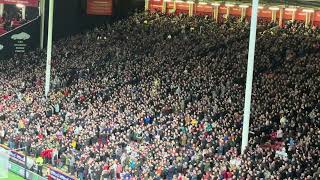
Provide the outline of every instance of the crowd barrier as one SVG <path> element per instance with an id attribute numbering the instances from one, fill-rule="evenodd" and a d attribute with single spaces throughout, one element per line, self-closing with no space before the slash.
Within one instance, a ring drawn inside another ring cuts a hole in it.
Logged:
<path id="1" fill-rule="evenodd" d="M 0 148 L 2 148 L 6 150 L 9 150 L 9 155 L 10 160 L 18 163 L 24 165 L 25 161 L 25 155 L 19 152 L 14 150 L 10 150 L 11 149 L 6 146 L 1 144 L 0 143 Z M 27 165 L 28 167 L 32 166 L 33 163 L 34 165 L 34 160 L 32 158 L 28 157 L 27 160 Z"/>
<path id="2" fill-rule="evenodd" d="M 7 147 L 5 146 L 0 144 L 0 148 L 7 150 L 10 150 L 8 154 L 9 154 L 9 161 L 8 170 L 22 177 L 24 177 L 25 173 L 25 167 L 22 166 L 23 163 L 24 166 L 25 160 L 25 156 L 17 151 L 11 150 Z M 29 180 L 46 180 L 47 178 L 41 176 L 27 169 L 26 174 L 26 178 Z M 32 159 L 27 158 L 27 162 Z M 21 165 L 19 165 L 20 163 Z M 18 163 L 15 163 L 16 162 Z"/>
<path id="3" fill-rule="evenodd" d="M 77 178 L 66 173 L 58 169 L 51 166 L 47 166 L 48 171 L 47 174 L 47 178 L 45 178 L 29 170 L 27 172 L 27 179 L 32 180 L 43 180 L 47 179 L 58 180 L 77 180 Z M 6 146 L 1 144 L 0 143 L 0 148 L 2 148 L 6 150 L 9 150 L 9 157 L 10 159 L 9 170 L 21 176 L 24 176 L 24 167 L 21 167 L 24 165 L 25 161 L 25 156 L 24 154 L 14 150 L 11 150 Z M 34 164 L 35 163 L 33 159 L 29 157 L 27 159 L 27 164 L 28 168 L 31 168 L 32 164 Z M 13 162 L 18 162 L 16 163 Z"/>
<path id="4" fill-rule="evenodd" d="M 14 173 L 20 176 L 24 177 L 24 174 L 25 168 L 17 164 L 10 161 L 9 162 L 9 170 Z M 47 178 L 41 176 L 29 170 L 28 169 L 26 175 L 28 180 L 46 180 Z"/>
<path id="5" fill-rule="evenodd" d="M 79 179 L 66 173 L 60 170 L 50 166 L 48 166 L 48 172 L 49 170 L 47 177 L 48 175 L 48 180 L 77 180 Z"/>

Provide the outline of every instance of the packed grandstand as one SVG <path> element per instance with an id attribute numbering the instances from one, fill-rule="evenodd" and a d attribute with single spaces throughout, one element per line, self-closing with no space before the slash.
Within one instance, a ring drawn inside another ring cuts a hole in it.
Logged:
<path id="1" fill-rule="evenodd" d="M 217 23 L 206 17 L 197 17 L 165 15 L 154 13 L 140 13 L 123 20 L 59 40 L 54 43 L 52 63 L 52 90 L 47 100 L 44 96 L 45 52 L 40 50 L 0 61 L 0 142 L 14 149 L 27 146 L 27 152 L 30 156 L 43 158 L 45 163 L 54 166 L 75 176 L 82 180 L 87 179 L 96 180 L 102 177 L 108 179 L 188 179 L 192 180 L 231 179 L 313 179 L 320 178 L 320 54 L 320 30 L 315 27 L 306 27 L 300 22 L 287 22 L 282 29 L 262 19 L 258 21 L 250 131 L 249 146 L 242 156 L 240 152 L 247 58 L 248 52 L 249 23 L 233 18 Z M 34 169 L 40 174 L 44 173 L 36 162 Z"/>

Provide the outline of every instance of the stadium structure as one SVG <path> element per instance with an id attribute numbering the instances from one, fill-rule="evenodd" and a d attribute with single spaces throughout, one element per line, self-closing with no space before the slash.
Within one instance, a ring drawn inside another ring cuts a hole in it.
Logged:
<path id="1" fill-rule="evenodd" d="M 0 179 L 60 180 L 139 179 L 197 180 L 270 179 L 307 180 L 320 179 L 320 4 L 319 0 L 238 0 L 232 1 L 198 0 L 0 0 Z"/>

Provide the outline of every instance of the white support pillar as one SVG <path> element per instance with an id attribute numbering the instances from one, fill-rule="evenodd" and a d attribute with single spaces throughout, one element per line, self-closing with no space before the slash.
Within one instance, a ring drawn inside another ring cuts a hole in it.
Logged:
<path id="1" fill-rule="evenodd" d="M 26 6 L 22 6 L 21 8 L 22 12 L 22 19 L 25 20 L 26 18 Z"/>
<path id="2" fill-rule="evenodd" d="M 313 14 L 310 14 L 310 27 L 312 27 L 314 25 L 315 13 L 311 13 Z"/>
<path id="3" fill-rule="evenodd" d="M 241 21 L 243 21 L 246 15 L 246 8 L 241 8 Z"/>
<path id="4" fill-rule="evenodd" d="M 217 23 L 218 21 L 219 8 L 220 4 L 216 3 L 212 3 L 213 9 L 213 21 L 214 19 Z"/>
<path id="5" fill-rule="evenodd" d="M 162 5 L 162 13 L 165 14 L 166 12 L 167 6 L 167 2 L 164 0 L 163 0 Z"/>
<path id="6" fill-rule="evenodd" d="M 276 20 L 276 10 L 272 10 L 272 22 L 275 22 Z"/>
<path id="7" fill-rule="evenodd" d="M 279 7 L 272 7 L 268 8 L 272 11 L 272 22 L 276 22 L 277 18 L 277 12 L 279 9 Z"/>
<path id="8" fill-rule="evenodd" d="M 282 27 L 283 25 L 283 17 L 284 11 L 284 7 L 280 7 L 279 20 L 279 27 Z"/>
<path id="9" fill-rule="evenodd" d="M 291 17 L 291 21 L 294 21 L 295 19 L 295 17 L 297 9 L 294 7 L 290 7 L 292 8 L 285 8 L 284 11 L 288 11 L 291 12 L 292 16 Z"/>
<path id="10" fill-rule="evenodd" d="M 306 17 L 305 21 L 305 25 L 306 27 L 310 26 L 310 23 L 312 26 L 313 22 L 311 22 L 311 17 L 314 13 L 314 9 L 303 9 L 302 11 L 304 12 Z"/>
<path id="11" fill-rule="evenodd" d="M 219 16 L 219 6 L 215 6 L 215 21 L 218 22 Z"/>
<path id="12" fill-rule="evenodd" d="M 0 4 L 0 17 L 2 17 L 4 12 L 4 4 Z"/>
<path id="13" fill-rule="evenodd" d="M 189 5 L 189 15 L 190 17 L 193 16 L 194 6 L 194 2 L 190 1 L 188 1 Z"/>
<path id="14" fill-rule="evenodd" d="M 230 7 L 227 7 L 226 18 L 227 20 L 229 17 L 230 11 Z"/>
<path id="15" fill-rule="evenodd" d="M 54 0 L 49 0 L 49 14 L 48 31 L 47 49 L 47 53 L 46 70 L 45 88 L 45 96 L 47 97 L 49 93 L 50 89 L 50 85 L 51 67 L 52 43 L 53 26 L 53 22 L 54 6 Z"/>
<path id="16" fill-rule="evenodd" d="M 238 6 L 241 8 L 241 21 L 243 21 L 246 17 L 246 11 L 249 6 L 247 5 L 242 5 Z"/>
<path id="17" fill-rule="evenodd" d="M 227 8 L 226 19 L 228 19 L 230 14 L 230 8 L 234 7 L 234 4 L 225 4 L 225 5 Z"/>
<path id="18" fill-rule="evenodd" d="M 296 10 L 292 11 L 292 21 L 295 21 L 296 14 Z"/>
<path id="19" fill-rule="evenodd" d="M 145 0 L 145 11 L 148 11 L 149 9 L 149 0 Z"/>
<path id="20" fill-rule="evenodd" d="M 44 34 L 45 18 L 45 1 L 47 0 L 40 0 L 40 8 L 39 13 L 41 18 L 40 27 L 40 48 L 43 49 L 44 45 Z"/>
<path id="21" fill-rule="evenodd" d="M 311 15 L 311 14 L 312 13 L 308 12 L 306 13 L 305 26 L 306 27 L 308 27 L 310 25 L 310 21 L 311 17 L 310 19 Z"/>
<path id="22" fill-rule="evenodd" d="M 250 29 L 249 50 L 248 54 L 247 73 L 246 85 L 245 98 L 244 113 L 243 124 L 242 139 L 241 150 L 242 155 L 248 145 L 249 134 L 250 114 L 251 105 L 252 87 L 253 78 L 254 64 L 255 47 L 256 41 L 257 18 L 258 6 L 258 1 L 260 0 L 253 0 L 252 4 L 252 8 L 251 25 Z"/>

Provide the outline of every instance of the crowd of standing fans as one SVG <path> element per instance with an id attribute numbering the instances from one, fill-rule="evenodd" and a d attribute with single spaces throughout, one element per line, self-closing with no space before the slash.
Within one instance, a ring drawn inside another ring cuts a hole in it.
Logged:
<path id="1" fill-rule="evenodd" d="M 114 23 L 56 41 L 53 48 L 51 90 L 48 98 L 44 98 L 45 53 L 40 50 L 0 61 L 0 140 L 12 149 L 27 146 L 28 155 L 36 157 L 42 156 L 45 162 L 62 169 L 82 180 L 87 179 L 176 179 L 204 180 L 219 179 L 319 179 L 320 169 L 320 32 L 318 28 L 306 27 L 298 23 L 287 23 L 282 29 L 260 20 L 258 25 L 253 86 L 249 141 L 249 146 L 241 156 L 241 140 L 246 72 L 250 26 L 248 22 L 240 22 L 233 18 L 217 24 L 208 17 L 195 17 L 140 13 Z"/>

